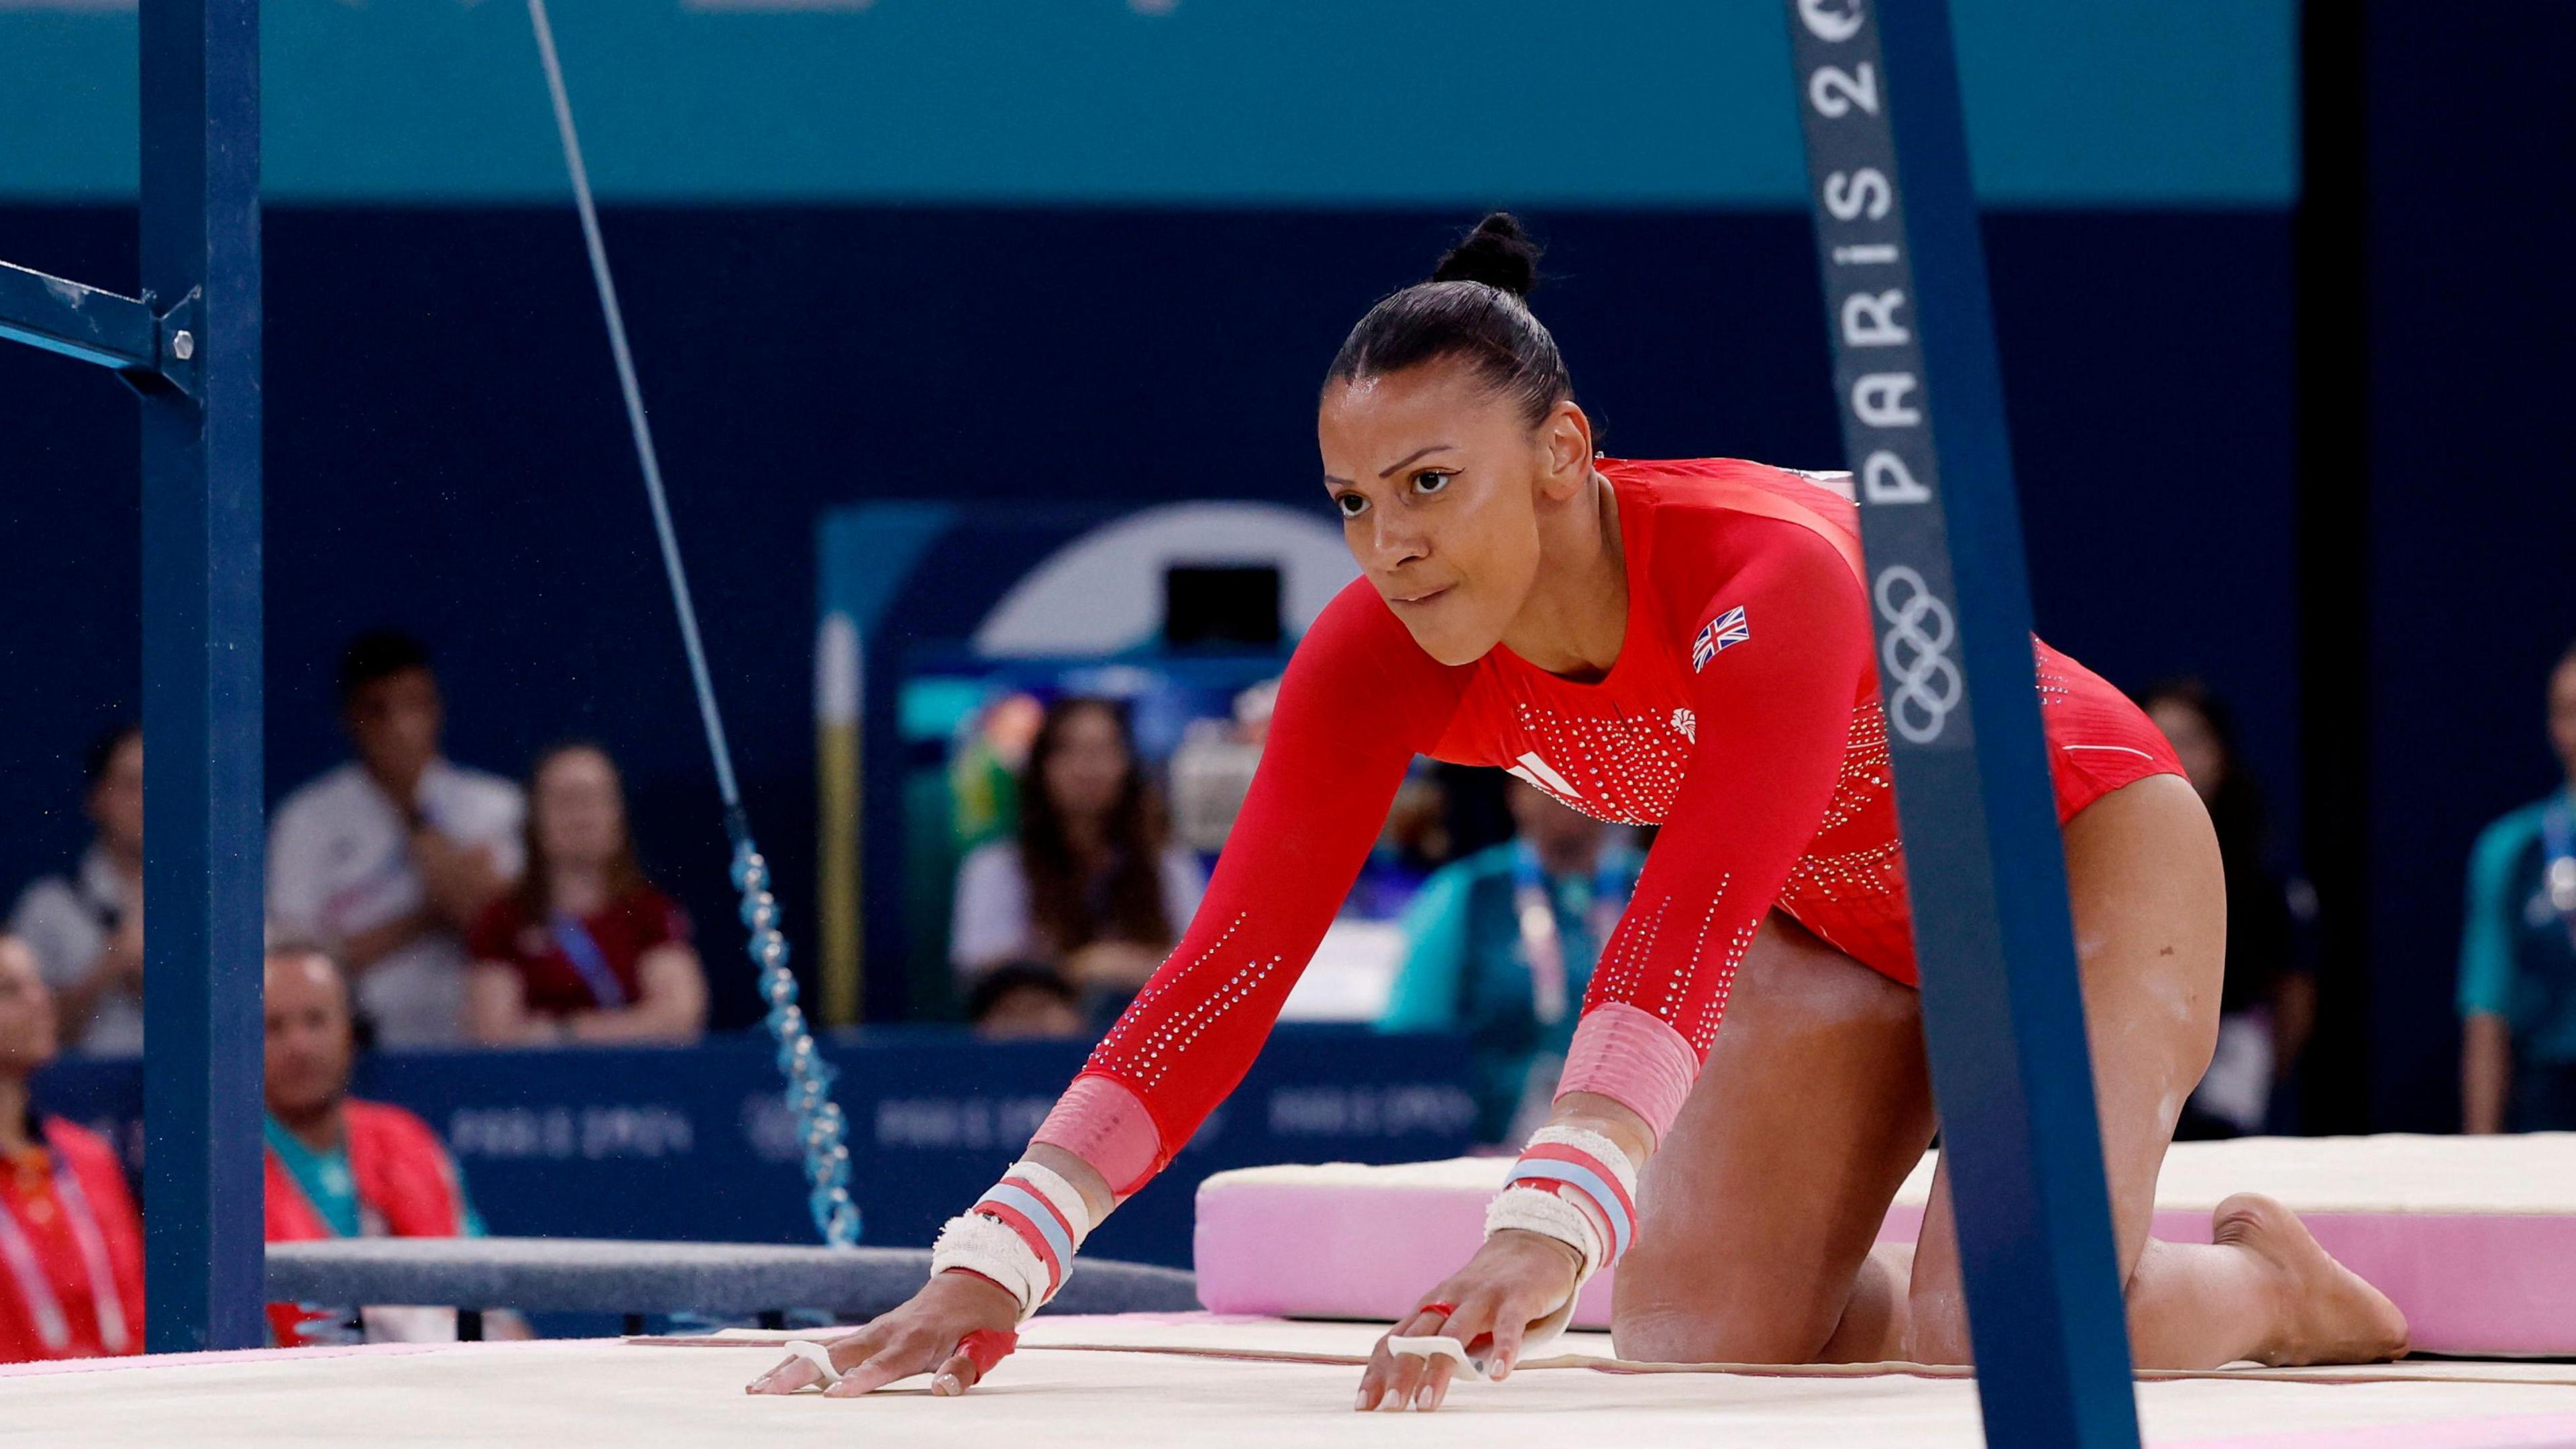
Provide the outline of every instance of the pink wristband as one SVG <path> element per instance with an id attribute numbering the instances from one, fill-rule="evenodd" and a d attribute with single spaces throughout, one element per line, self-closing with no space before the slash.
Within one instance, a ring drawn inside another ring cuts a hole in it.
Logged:
<path id="1" fill-rule="evenodd" d="M 1573 1036 L 1556 1095 L 1587 1092 L 1605 1096 L 1639 1114 L 1660 1141 L 1667 1133 L 1698 1074 L 1700 1057 L 1680 1033 L 1660 1018 L 1625 1002 L 1607 1001 L 1586 1012 Z"/>
<path id="2" fill-rule="evenodd" d="M 1144 1185 L 1159 1167 L 1160 1135 L 1145 1104 L 1123 1083 L 1104 1075 L 1087 1072 L 1077 1077 L 1032 1137 L 1032 1144 L 1042 1143 L 1071 1153 L 1096 1169 L 1121 1199 Z"/>

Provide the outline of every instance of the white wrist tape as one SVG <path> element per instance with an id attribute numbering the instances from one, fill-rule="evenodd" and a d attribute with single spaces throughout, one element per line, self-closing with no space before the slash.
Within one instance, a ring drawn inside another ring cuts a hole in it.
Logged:
<path id="1" fill-rule="evenodd" d="M 1023 1160 L 1014 1164 L 968 1213 L 947 1222 L 933 1247 L 933 1272 L 964 1268 L 993 1280 L 1020 1299 L 1022 1321 L 1054 1297 L 1071 1271 L 1074 1256 L 1094 1225 L 1081 1194 L 1061 1176 L 1037 1162 Z"/>
<path id="2" fill-rule="evenodd" d="M 1564 1303 L 1532 1325 L 1526 1344 L 1533 1347 L 1564 1331 L 1585 1283 L 1600 1269 L 1623 1255 L 1634 1237 L 1636 1169 L 1623 1150 L 1605 1136 L 1587 1129 L 1551 1126 L 1536 1132 L 1487 1210 L 1486 1234 L 1509 1229 L 1533 1232 L 1567 1244 L 1579 1259 L 1575 1282 Z"/>
<path id="3" fill-rule="evenodd" d="M 832 1361 L 830 1350 L 826 1345 L 808 1340 L 792 1340 L 783 1345 L 783 1349 L 792 1357 L 803 1359 L 816 1370 L 818 1385 L 827 1389 L 843 1376 Z"/>
<path id="4" fill-rule="evenodd" d="M 1527 1231 L 1554 1239 L 1574 1249 L 1580 1261 L 1579 1278 L 1588 1279 L 1602 1265 L 1605 1256 L 1599 1231 L 1589 1216 L 1571 1202 L 1551 1192 L 1514 1184 L 1499 1192 L 1488 1204 L 1485 1220 L 1486 1236 L 1505 1230 Z"/>
<path id="5" fill-rule="evenodd" d="M 1623 1255 L 1634 1237 L 1636 1169 L 1623 1150 L 1604 1135 L 1584 1128 L 1548 1126 L 1535 1133 L 1506 1180 L 1505 1194 L 1522 1187 L 1573 1202 L 1595 1215 L 1608 1240 L 1594 1256 L 1593 1267 L 1603 1266 Z"/>
<path id="6" fill-rule="evenodd" d="M 961 1269 L 983 1276 L 1009 1292 L 1019 1303 L 1019 1318 L 1025 1322 L 1051 1295 L 1055 1275 L 1013 1228 L 992 1217 L 972 1212 L 952 1218 L 944 1225 L 932 1248 L 932 1273 Z"/>
<path id="7" fill-rule="evenodd" d="M 1087 1203 L 1078 1190 L 1064 1177 L 1036 1161 L 1024 1159 L 1013 1164 L 1005 1173 L 1001 1186 L 1017 1184 L 1034 1191 L 1053 1207 L 1068 1230 L 1077 1252 L 1095 1225 Z"/>

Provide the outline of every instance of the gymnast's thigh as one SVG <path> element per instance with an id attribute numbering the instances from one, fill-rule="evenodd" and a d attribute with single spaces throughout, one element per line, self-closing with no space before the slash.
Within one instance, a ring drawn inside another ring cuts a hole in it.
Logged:
<path id="1" fill-rule="evenodd" d="M 1830 947 L 1776 911 L 1767 918 L 1731 984 L 1724 1021 L 1699 1080 L 1641 1179 L 1637 1240 L 1617 1271 L 1613 1329 L 1621 1356 L 1662 1361 L 1805 1362 L 1830 1340 L 1892 1196 L 1930 1143 L 1934 1121 L 1915 992 Z"/>
<path id="2" fill-rule="evenodd" d="M 2100 798 L 2068 821 L 2064 833 L 2071 906 L 2119 1268 L 2124 1284 L 2141 1258 L 2153 1219 L 2156 1182 L 2181 1109 L 2210 1062 L 2216 1038 L 2225 949 L 2225 885 L 2212 826 L 2192 787 L 2177 774 L 2145 776 Z M 1928 1363 L 1965 1363 L 1971 1356 L 1946 1161 L 1936 1180 L 1911 1273 L 1909 1355 Z"/>

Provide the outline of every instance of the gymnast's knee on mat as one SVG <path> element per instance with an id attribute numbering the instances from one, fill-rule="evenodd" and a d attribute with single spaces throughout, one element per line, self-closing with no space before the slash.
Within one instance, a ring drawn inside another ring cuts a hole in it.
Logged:
<path id="1" fill-rule="evenodd" d="M 1612 1326 L 1615 1353 L 1625 1360 L 1666 1363 L 1806 1363 L 1818 1361 L 1836 1332 L 1851 1285 L 1786 1284 L 1755 1268 L 1731 1272 L 1712 1262 L 1704 1243 L 1694 1262 L 1676 1262 L 1643 1242 L 1619 1267 Z"/>

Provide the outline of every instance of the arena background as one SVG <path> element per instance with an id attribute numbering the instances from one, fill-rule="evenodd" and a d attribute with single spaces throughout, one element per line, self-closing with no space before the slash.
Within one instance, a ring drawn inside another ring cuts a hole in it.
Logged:
<path id="1" fill-rule="evenodd" d="M 1487 205 L 1524 209 L 1553 248 L 1540 301 L 1615 452 L 1836 461 L 1783 40 L 1774 7 L 1635 0 L 1583 9 L 1489 2 L 1478 21 L 1384 3 L 658 1 L 566 5 L 558 20 L 751 803 L 798 905 L 810 903 L 812 522 L 823 507 L 867 497 L 1312 501 L 1311 388 L 1341 330 Z M 2478 823 L 2546 786 L 2538 681 L 2576 622 L 2566 561 L 2576 497 L 2548 435 L 2575 308 L 2558 275 L 2576 220 L 2552 183 L 2575 139 L 2576 14 L 2543 7 L 2374 6 L 2366 271 L 2307 297 L 2369 316 L 2368 391 L 2330 402 L 2367 430 L 2367 461 L 2325 521 L 2295 487 L 2299 107 L 2292 4 L 1957 2 L 2041 631 L 2124 686 L 2189 669 L 2233 700 L 2293 851 L 2303 755 L 2323 735 L 2366 735 L 2368 1010 L 2345 1049 L 2368 1053 L 2371 1127 L 2438 1129 L 2457 1120 L 2448 1004 L 2462 860 Z M 706 919 L 724 912 L 716 816 L 523 16 L 510 6 L 277 0 L 268 8 L 268 783 L 274 797 L 336 759 L 329 666 L 352 629 L 399 622 L 441 650 L 456 758 L 510 771 L 552 735 L 600 735 L 631 769 L 647 855 Z M 102 378 L 15 350 L 0 354 L 1 510 L 16 567 L 0 647 L 17 686 L 0 728 L 0 882 L 26 879 L 75 849 L 78 751 L 135 697 L 136 529 L 130 403 Z M 107 286 L 133 286 L 133 15 L 112 3 L 0 3 L 0 255 Z M 2301 712 L 2301 582 L 2357 604 L 2339 626 L 2368 671 L 2334 707 Z M 750 1019 L 748 977 L 711 952 L 728 1022 Z M 2366 549 L 2295 562 L 2301 537 L 2367 538 Z"/>

